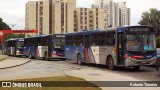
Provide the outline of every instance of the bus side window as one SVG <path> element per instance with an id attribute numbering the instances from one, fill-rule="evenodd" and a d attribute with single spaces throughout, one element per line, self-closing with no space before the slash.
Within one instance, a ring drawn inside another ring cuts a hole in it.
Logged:
<path id="1" fill-rule="evenodd" d="M 116 45 L 115 44 L 115 32 L 107 32 L 107 45 L 112 46 Z"/>
<path id="2" fill-rule="evenodd" d="M 96 46 L 95 40 L 94 42 L 92 39 L 92 46 Z"/>

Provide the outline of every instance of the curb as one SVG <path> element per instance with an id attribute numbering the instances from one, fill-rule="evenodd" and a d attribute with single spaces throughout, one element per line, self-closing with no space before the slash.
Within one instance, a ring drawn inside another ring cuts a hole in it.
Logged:
<path id="1" fill-rule="evenodd" d="M 1 68 L 0 67 L 0 71 L 2 69 L 6 69 L 16 67 L 21 66 L 30 62 L 31 60 L 31 59 L 21 64 L 12 66 Z"/>

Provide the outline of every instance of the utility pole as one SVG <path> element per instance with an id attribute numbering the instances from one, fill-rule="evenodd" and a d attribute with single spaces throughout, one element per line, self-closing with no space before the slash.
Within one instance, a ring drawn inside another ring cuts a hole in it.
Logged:
<path id="1" fill-rule="evenodd" d="M 2 55 L 4 55 L 4 48 L 3 37 L 2 38 Z"/>

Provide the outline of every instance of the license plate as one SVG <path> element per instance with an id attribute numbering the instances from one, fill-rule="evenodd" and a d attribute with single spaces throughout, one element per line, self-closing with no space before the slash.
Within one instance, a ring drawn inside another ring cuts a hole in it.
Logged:
<path id="1" fill-rule="evenodd" d="M 146 62 L 141 62 L 142 64 L 146 64 Z"/>

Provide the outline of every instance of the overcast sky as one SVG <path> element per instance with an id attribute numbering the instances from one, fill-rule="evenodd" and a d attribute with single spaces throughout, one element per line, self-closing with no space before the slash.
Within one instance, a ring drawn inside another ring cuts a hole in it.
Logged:
<path id="1" fill-rule="evenodd" d="M 7 22 L 10 26 L 14 24 L 15 24 L 15 28 L 13 29 L 22 29 L 24 28 L 25 16 L 25 3 L 29 1 L 37 1 L 35 0 L 0 0 L 0 17 L 2 17 L 6 23 Z M 127 7 L 131 8 L 131 25 L 136 25 L 141 18 L 142 12 L 147 11 L 151 8 L 156 8 L 160 10 L 160 0 L 113 0 L 116 2 L 123 1 L 127 2 Z M 77 0 L 77 7 L 86 7 L 90 8 L 91 4 L 95 3 L 94 2 L 94 0 Z"/>

